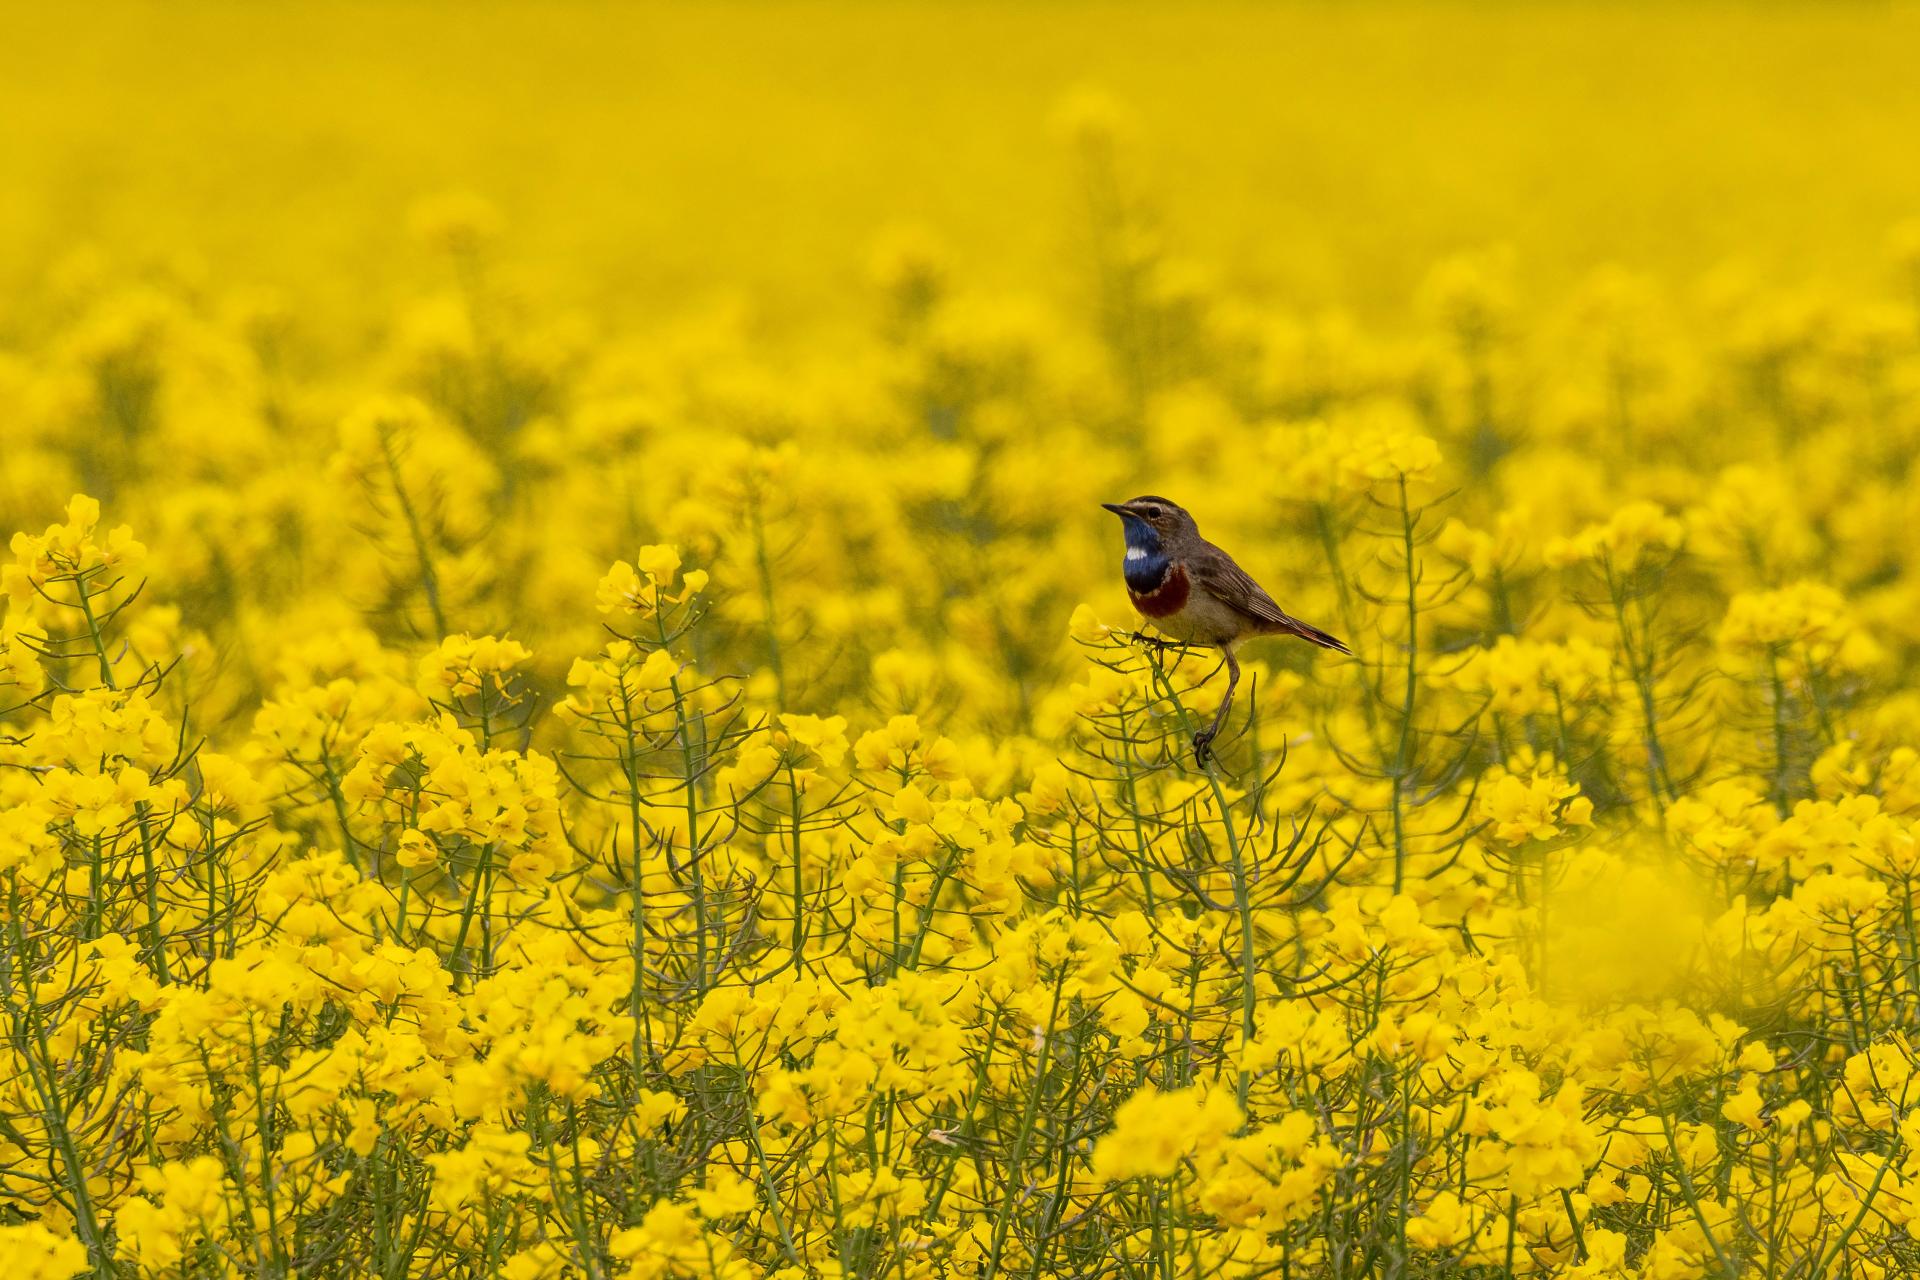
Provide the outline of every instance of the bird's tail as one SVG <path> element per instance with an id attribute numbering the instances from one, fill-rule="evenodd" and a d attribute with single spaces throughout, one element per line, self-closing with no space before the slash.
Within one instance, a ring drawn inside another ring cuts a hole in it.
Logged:
<path id="1" fill-rule="evenodd" d="M 1344 642 L 1327 632 L 1289 616 L 1279 629 L 1285 633 L 1304 639 L 1316 645 L 1350 655 L 1351 651 Z"/>

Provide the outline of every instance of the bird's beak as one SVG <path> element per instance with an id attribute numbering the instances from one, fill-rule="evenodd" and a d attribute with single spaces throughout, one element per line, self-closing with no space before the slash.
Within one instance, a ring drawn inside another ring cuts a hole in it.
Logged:
<path id="1" fill-rule="evenodd" d="M 1105 509 L 1117 515 L 1124 516 L 1128 514 L 1127 508 L 1120 504 L 1108 503 L 1099 504 Z"/>

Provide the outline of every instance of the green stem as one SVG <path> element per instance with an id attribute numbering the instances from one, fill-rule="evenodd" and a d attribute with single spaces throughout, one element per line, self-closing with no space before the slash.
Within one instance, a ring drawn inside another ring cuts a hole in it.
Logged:
<path id="1" fill-rule="evenodd" d="M 1045 1086 L 1065 978 L 1063 973 L 1055 979 L 1047 1025 L 1040 1036 L 1032 1089 L 1026 1102 L 1007 1177 L 991 1243 L 989 1260 L 984 1272 L 985 1277 L 998 1277 L 1001 1256 L 1015 1200 L 1019 1197 L 1025 1160 Z"/>
<path id="2" fill-rule="evenodd" d="M 429 544 L 417 514 L 404 486 L 393 449 L 391 434 L 383 431 L 381 435 L 381 445 L 396 500 L 403 514 L 421 571 L 421 587 L 434 624 L 436 640 L 446 636 L 448 631 L 439 592 L 439 583 Z"/>

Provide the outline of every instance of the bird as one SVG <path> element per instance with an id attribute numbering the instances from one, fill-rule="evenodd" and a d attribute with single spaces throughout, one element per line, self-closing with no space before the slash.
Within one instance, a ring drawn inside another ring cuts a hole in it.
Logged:
<path id="1" fill-rule="evenodd" d="M 1350 655 L 1349 647 L 1333 635 L 1287 614 L 1230 555 L 1203 537 L 1191 513 L 1164 497 L 1145 495 L 1124 502 L 1099 504 L 1123 521 L 1125 548 L 1122 571 L 1132 606 L 1169 641 L 1220 649 L 1228 669 L 1229 685 L 1210 726 L 1193 735 L 1197 763 L 1204 766 L 1228 713 L 1241 673 L 1234 649 L 1244 641 L 1258 636 L 1281 635 L 1299 637 L 1319 647 Z"/>

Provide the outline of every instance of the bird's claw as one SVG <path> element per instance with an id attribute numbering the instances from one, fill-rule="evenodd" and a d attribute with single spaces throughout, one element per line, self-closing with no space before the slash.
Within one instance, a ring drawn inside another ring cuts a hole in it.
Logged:
<path id="1" fill-rule="evenodd" d="M 1192 742 L 1196 758 L 1196 764 L 1201 767 L 1205 766 L 1211 753 L 1211 744 L 1215 735 L 1212 729 L 1197 731 L 1193 736 Z"/>
<path id="2" fill-rule="evenodd" d="M 1137 631 L 1131 634 L 1131 639 L 1152 647 L 1157 658 L 1164 658 L 1168 649 L 1176 647 L 1174 642 L 1165 638 Z"/>

